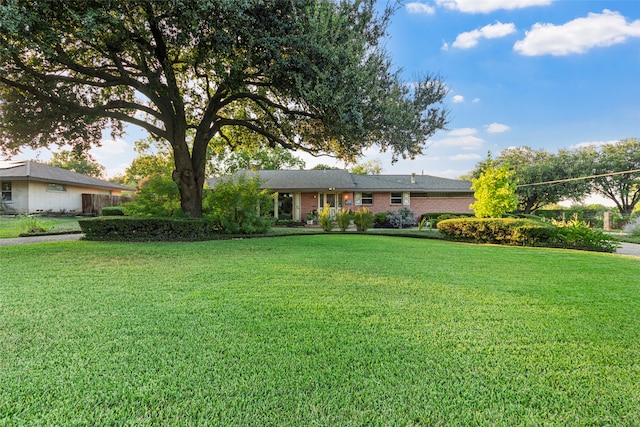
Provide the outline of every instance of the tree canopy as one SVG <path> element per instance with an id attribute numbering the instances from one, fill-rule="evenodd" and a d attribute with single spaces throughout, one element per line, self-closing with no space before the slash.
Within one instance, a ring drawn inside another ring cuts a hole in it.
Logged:
<path id="1" fill-rule="evenodd" d="M 514 177 L 518 184 L 516 191 L 518 198 L 518 210 L 528 214 L 547 205 L 554 204 L 564 199 L 578 200 L 590 191 L 590 183 L 586 180 L 579 181 L 551 182 L 582 176 L 583 172 L 582 163 L 576 163 L 575 153 L 565 150 L 561 150 L 556 154 L 541 150 L 536 150 L 526 146 L 508 148 L 502 151 L 495 159 L 489 158 L 482 162 L 478 163 L 470 178 L 477 178 L 490 162 L 495 166 L 506 166 L 514 172 Z"/>
<path id="2" fill-rule="evenodd" d="M 615 203 L 623 217 L 629 218 L 635 207 L 640 201 L 640 141 L 636 138 L 626 138 L 614 144 L 605 144 L 599 148 L 590 147 L 580 150 L 579 155 L 591 159 L 593 163 L 585 162 L 591 171 L 587 171 L 597 176 L 592 181 L 593 189 L 597 192 Z"/>
<path id="3" fill-rule="evenodd" d="M 75 153 L 72 151 L 63 150 L 53 154 L 52 159 L 47 164 L 69 170 L 96 178 L 104 178 L 105 168 L 88 153 L 80 154 Z"/>
<path id="4" fill-rule="evenodd" d="M 481 218 L 489 217 L 494 218 L 500 217 L 504 214 L 512 211 L 516 209 L 518 202 L 518 198 L 516 194 L 516 182 L 513 178 L 515 172 L 511 170 L 505 165 L 497 167 L 490 162 L 477 179 L 472 179 L 472 184 L 471 189 L 475 191 L 474 196 L 476 200 L 470 207 L 474 212 L 476 217 Z"/>
<path id="5" fill-rule="evenodd" d="M 181 207 L 190 216 L 201 216 L 207 146 L 215 136 L 225 139 L 231 148 L 243 143 L 233 139 L 236 128 L 258 134 L 265 146 L 332 154 L 350 162 L 371 145 L 393 152 L 393 158 L 416 156 L 425 146 L 427 139 L 447 124 L 447 111 L 440 105 L 446 93 L 445 85 L 432 74 L 410 84 L 401 80 L 381 42 L 393 11 L 392 6 L 377 14 L 375 0 L 192 0 L 187 2 L 176 0 L 45 1 L 7 0 L 0 3 L 0 141 L 5 154 L 18 152 L 19 148 L 69 144 L 80 152 L 100 143 L 105 127 L 120 135 L 127 124 L 138 126 L 171 146 L 174 163 L 173 178 L 180 188 Z"/>
<path id="6" fill-rule="evenodd" d="M 354 174 L 369 175 L 377 175 L 381 174 L 383 170 L 381 162 L 377 159 L 373 159 L 362 163 L 357 164 L 350 168 L 349 171 Z"/>
<path id="7" fill-rule="evenodd" d="M 306 163 L 301 159 L 295 156 L 290 151 L 278 146 L 260 149 L 253 149 L 249 147 L 242 147 L 232 151 L 225 147 L 220 151 L 214 154 L 211 167 L 213 175 L 218 176 L 230 175 L 239 170 L 246 169 L 272 170 L 285 169 L 303 169 Z"/>

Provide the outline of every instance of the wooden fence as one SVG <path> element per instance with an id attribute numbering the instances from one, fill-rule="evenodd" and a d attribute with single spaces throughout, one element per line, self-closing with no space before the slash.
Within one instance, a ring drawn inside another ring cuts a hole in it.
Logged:
<path id="1" fill-rule="evenodd" d="M 120 196 L 115 196 L 95 194 L 82 194 L 82 210 L 83 214 L 101 216 L 103 207 L 118 206 L 123 203 L 131 201 L 132 197 Z"/>

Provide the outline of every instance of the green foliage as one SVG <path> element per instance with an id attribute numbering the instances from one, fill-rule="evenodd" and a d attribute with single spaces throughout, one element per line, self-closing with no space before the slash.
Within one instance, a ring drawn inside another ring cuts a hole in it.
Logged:
<path id="1" fill-rule="evenodd" d="M 431 212 L 427 213 L 421 214 L 420 221 L 426 220 L 430 222 L 431 227 L 437 227 L 437 223 L 442 220 L 448 219 L 457 218 L 473 217 L 473 214 L 465 213 L 460 213 L 438 212 Z"/>
<path id="2" fill-rule="evenodd" d="M 330 207 L 327 203 L 319 213 L 319 224 L 322 229 L 326 232 L 330 232 L 334 227 L 335 220 L 331 216 L 330 211 Z"/>
<path id="3" fill-rule="evenodd" d="M 380 160 L 374 159 L 375 160 L 370 160 L 360 164 L 357 164 L 350 168 L 349 172 L 354 174 L 369 175 L 378 175 L 382 173 L 383 169 Z"/>
<path id="4" fill-rule="evenodd" d="M 514 172 L 513 178 L 518 184 L 516 191 L 518 198 L 518 210 L 527 214 L 544 206 L 556 203 L 563 199 L 579 200 L 590 192 L 591 188 L 588 180 L 569 181 L 560 183 L 550 181 L 556 181 L 588 175 L 584 169 L 584 162 L 573 152 L 561 150 L 556 154 L 550 153 L 543 150 L 535 150 L 527 146 L 509 148 L 502 151 L 495 160 L 489 158 L 479 163 L 471 174 L 470 179 L 478 178 L 484 169 L 489 166 L 505 166 Z M 544 182 L 550 182 L 547 184 L 540 184 Z"/>
<path id="5" fill-rule="evenodd" d="M 260 179 L 243 174 L 219 180 L 214 188 L 206 194 L 203 208 L 206 217 L 212 219 L 218 229 L 225 233 L 242 234 L 264 233 L 270 229 L 273 223 L 273 218 L 270 214 L 274 207 L 273 196 L 269 191 L 260 189 Z"/>
<path id="6" fill-rule="evenodd" d="M 124 216 L 124 211 L 122 207 L 120 206 L 106 206 L 102 208 L 102 216 Z"/>
<path id="7" fill-rule="evenodd" d="M 578 220 L 545 222 L 524 218 L 460 218 L 440 221 L 437 227 L 448 239 L 482 243 L 535 246 L 545 246 L 606 252 L 613 252 L 617 246 L 614 240 L 600 231 L 592 229 L 585 223 Z"/>
<path id="8" fill-rule="evenodd" d="M 553 240 L 559 247 L 604 252 L 614 252 L 617 246 L 616 241 L 600 230 L 593 229 L 586 223 L 578 219 L 576 214 L 573 219 L 560 221 L 554 220 L 551 221 L 556 228 L 556 233 Z"/>
<path id="9" fill-rule="evenodd" d="M 233 150 L 245 144 L 236 130 L 241 129 L 257 134 L 261 146 L 278 146 L 318 154 L 327 153 L 351 162 L 372 145 L 391 152 L 394 159 L 419 155 L 430 137 L 448 123 L 447 111 L 442 104 L 448 89 L 438 76 L 428 76 L 417 82 L 403 82 L 382 42 L 395 6 L 380 7 L 376 0 L 350 1 L 255 1 L 191 0 L 187 2 L 121 0 L 105 2 L 46 1 L 42 2 L 0 2 L 0 146 L 5 153 L 14 153 L 24 146 L 33 148 L 70 144 L 77 152 L 85 152 L 93 145 L 99 145 L 103 130 L 109 126 L 114 136 L 122 135 L 125 125 L 136 125 L 171 147 L 175 167 L 172 175 L 180 190 L 181 208 L 192 218 L 202 215 L 202 196 L 209 143 L 218 135 Z"/>
<path id="10" fill-rule="evenodd" d="M 378 212 L 374 214 L 374 227 L 379 228 L 392 228 L 391 224 L 388 221 L 388 217 L 393 214 L 393 212 L 387 211 L 383 212 Z"/>
<path id="11" fill-rule="evenodd" d="M 215 239 L 220 233 L 215 223 L 209 219 L 177 218 L 133 217 L 100 217 L 96 218 L 83 218 L 78 221 L 86 240 L 105 241 L 198 241 Z"/>
<path id="12" fill-rule="evenodd" d="M 599 176 L 593 179 L 593 184 L 596 191 L 603 196 L 614 202 L 618 208 L 621 215 L 628 220 L 636 206 L 640 201 L 640 141 L 635 137 L 622 140 L 615 144 L 605 144 L 598 149 L 591 147 L 583 150 L 586 155 L 592 157 L 594 164 L 591 171 L 598 175 L 603 175 L 613 172 L 626 172 L 605 176 Z"/>
<path id="13" fill-rule="evenodd" d="M 373 226 L 374 222 L 374 216 L 372 212 L 368 208 L 364 207 L 355 211 L 353 220 L 357 231 L 362 232 L 366 231 Z"/>
<path id="14" fill-rule="evenodd" d="M 354 215 L 351 210 L 346 208 L 342 208 L 336 215 L 335 221 L 339 229 L 343 232 L 345 232 L 354 218 Z"/>
<path id="15" fill-rule="evenodd" d="M 226 146 L 226 142 L 219 139 L 212 143 L 215 152 L 212 162 L 213 166 L 212 171 L 214 176 L 221 176 L 230 175 L 240 170 L 247 170 L 251 169 L 264 170 L 295 169 L 304 169 L 306 163 L 301 159 L 296 157 L 289 151 L 279 146 L 273 147 L 264 147 L 259 145 L 243 147 L 238 148 L 234 151 L 230 151 Z"/>
<path id="16" fill-rule="evenodd" d="M 145 179 L 139 184 L 139 188 L 132 201 L 123 204 L 122 208 L 125 214 L 131 216 L 170 217 L 183 217 L 185 216 L 180 207 L 180 201 L 178 187 L 174 181 L 168 177 L 156 174 Z"/>
<path id="17" fill-rule="evenodd" d="M 80 153 L 73 151 L 62 150 L 64 151 L 54 152 L 51 160 L 46 164 L 53 166 L 72 171 L 89 176 L 97 178 L 104 178 L 105 170 L 104 166 L 97 162 L 90 153 L 86 152 Z"/>
<path id="18" fill-rule="evenodd" d="M 488 243 L 514 245 L 525 245 L 529 246 L 542 245 L 552 239 L 555 234 L 555 227 L 545 223 L 528 219 L 504 218 L 458 218 L 438 221 L 437 228 L 450 239 L 468 241 L 480 243 Z"/>
<path id="19" fill-rule="evenodd" d="M 476 201 L 469 207 L 475 211 L 475 216 L 479 218 L 491 217 L 492 218 L 499 218 L 505 213 L 513 211 L 517 207 L 518 199 L 515 193 L 516 189 L 516 185 L 512 178 L 515 174 L 506 166 L 496 167 L 489 165 L 480 175 L 478 178 L 473 180 L 471 189 L 476 190 L 474 194 Z"/>
<path id="20" fill-rule="evenodd" d="M 47 227 L 43 224 L 37 216 L 31 215 L 20 215 L 19 218 L 20 226 L 22 233 L 26 235 L 31 234 L 36 234 L 43 233 L 47 231 Z"/>

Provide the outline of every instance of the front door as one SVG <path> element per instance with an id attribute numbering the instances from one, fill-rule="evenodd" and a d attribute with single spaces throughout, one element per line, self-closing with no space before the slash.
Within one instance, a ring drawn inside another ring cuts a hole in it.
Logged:
<path id="1" fill-rule="evenodd" d="M 329 209 L 331 217 L 334 218 L 336 217 L 336 213 L 342 209 L 342 193 L 331 192 L 333 193 L 319 193 L 319 212 L 323 210 L 325 205 L 329 205 Z"/>

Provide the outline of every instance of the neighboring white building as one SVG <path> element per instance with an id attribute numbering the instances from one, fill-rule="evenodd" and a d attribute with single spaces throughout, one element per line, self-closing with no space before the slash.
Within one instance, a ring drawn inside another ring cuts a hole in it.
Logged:
<path id="1" fill-rule="evenodd" d="M 134 189 L 67 170 L 31 161 L 21 161 L 0 165 L 0 213 L 20 213 L 65 212 L 81 214 L 99 214 L 102 206 L 107 206 L 118 204 L 122 192 L 134 191 Z"/>

